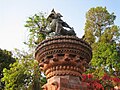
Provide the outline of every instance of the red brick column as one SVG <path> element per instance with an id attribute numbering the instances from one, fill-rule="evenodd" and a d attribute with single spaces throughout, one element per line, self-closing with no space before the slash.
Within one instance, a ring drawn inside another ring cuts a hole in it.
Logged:
<path id="1" fill-rule="evenodd" d="M 82 82 L 81 82 L 79 77 L 71 76 L 55 76 L 49 79 L 51 80 L 48 80 L 48 83 L 43 86 L 43 90 L 87 90 L 87 86 L 86 83 Z"/>
<path id="2" fill-rule="evenodd" d="M 38 60 L 40 67 L 44 72 L 46 76 L 47 80 L 47 85 L 46 83 L 43 87 L 43 90 L 87 90 L 86 83 L 81 82 L 81 74 L 85 71 L 88 66 L 88 64 L 90 61 L 92 57 L 92 51 L 90 45 L 88 44 L 84 41 L 74 36 L 58 36 L 54 37 L 47 39 L 40 43 L 36 49 L 35 56 L 36 60 Z"/>

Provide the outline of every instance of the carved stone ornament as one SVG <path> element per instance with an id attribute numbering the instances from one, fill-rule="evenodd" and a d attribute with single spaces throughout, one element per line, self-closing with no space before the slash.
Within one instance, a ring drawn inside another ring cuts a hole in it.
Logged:
<path id="1" fill-rule="evenodd" d="M 85 70 L 88 66 L 88 64 L 90 61 L 92 57 L 92 50 L 89 44 L 84 41 L 83 40 L 78 38 L 74 36 L 56 36 L 54 37 L 50 37 L 52 38 L 47 39 L 40 43 L 36 49 L 35 56 L 36 60 L 38 60 L 40 67 L 44 72 L 47 78 L 48 79 L 54 76 L 60 76 L 69 75 L 81 77 L 81 75 Z"/>

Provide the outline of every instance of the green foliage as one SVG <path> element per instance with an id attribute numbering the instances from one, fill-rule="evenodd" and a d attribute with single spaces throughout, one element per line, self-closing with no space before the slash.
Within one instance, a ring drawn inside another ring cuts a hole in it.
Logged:
<path id="1" fill-rule="evenodd" d="M 10 68 L 9 65 L 13 63 L 14 61 L 15 63 L 15 59 L 12 57 L 12 53 L 9 51 L 0 49 L 0 89 L 4 87 L 4 82 L 1 82 L 1 78 L 3 77 L 3 69 L 5 68 L 9 69 Z"/>
<path id="2" fill-rule="evenodd" d="M 6 69 L 6 68 L 3 70 L 4 74 L 4 78 L 3 76 L 2 81 L 6 82 L 5 83 L 5 90 L 22 90 L 20 89 L 25 90 L 39 90 L 41 85 L 44 84 L 45 81 L 46 79 L 42 77 L 41 79 L 41 75 L 39 69 L 38 63 L 34 60 L 32 52 L 31 54 L 30 54 L 23 51 L 20 52 L 19 50 L 16 50 L 17 55 L 16 58 L 17 58 L 16 62 L 10 65 L 10 69 Z M 42 80 L 43 81 L 44 79 L 44 82 L 41 83 L 40 81 Z"/>
<path id="3" fill-rule="evenodd" d="M 27 46 L 28 44 L 29 50 L 32 50 L 31 54 L 33 55 L 35 48 L 38 44 L 39 43 L 46 38 L 46 35 L 40 32 L 40 30 L 47 30 L 47 28 L 46 28 L 48 24 L 48 22 L 46 18 L 46 13 L 40 13 L 36 14 L 28 18 L 27 22 L 26 20 L 25 28 L 26 26 L 29 32 L 29 33 L 28 41 L 26 42 L 24 42 Z M 34 70 L 33 68 L 34 72 L 34 76 L 33 81 L 34 83 L 32 87 L 34 90 L 40 90 L 41 86 L 45 84 L 46 82 L 46 78 L 41 75 L 41 73 L 43 72 L 39 71 L 38 63 L 37 65 L 34 65 Z"/>
<path id="4" fill-rule="evenodd" d="M 106 29 L 101 36 L 99 41 L 102 42 L 109 43 L 120 42 L 120 28 L 117 26 L 115 25 L 111 26 L 113 27 L 107 28 Z"/>
<path id="5" fill-rule="evenodd" d="M 12 53 L 11 52 L 6 50 L 1 50 L 0 48 L 0 73 L 3 69 L 4 68 L 8 68 L 9 70 L 9 64 L 13 63 L 15 60 L 12 56 Z"/>
<path id="6" fill-rule="evenodd" d="M 30 47 L 28 48 L 32 48 L 36 46 L 36 44 L 37 44 L 43 40 L 45 39 L 46 35 L 42 33 L 40 33 L 40 29 L 44 29 L 47 25 L 48 23 L 46 19 L 46 13 L 40 13 L 36 14 L 28 18 L 27 22 L 26 20 L 25 28 L 26 26 L 29 32 L 29 35 L 28 42 L 25 42 L 25 44 L 26 44 Z"/>
<path id="7" fill-rule="evenodd" d="M 108 33 L 106 32 L 111 32 L 110 35 L 110 36 L 108 35 L 107 37 L 109 38 L 106 38 L 107 39 L 112 40 L 114 36 L 114 40 L 118 35 L 118 32 L 119 34 L 120 36 L 120 31 L 119 33 L 118 31 L 118 27 L 116 26 L 114 26 L 114 21 L 116 17 L 113 12 L 111 15 L 107 10 L 105 6 L 105 8 L 101 7 L 95 7 L 97 8 L 92 8 L 86 13 L 86 17 L 85 30 L 84 28 L 85 32 L 85 35 L 84 40 L 85 40 L 89 43 L 91 44 L 95 42 L 97 42 L 101 40 L 101 36 L 103 41 L 103 38 L 106 35 L 105 33 L 109 34 Z M 107 41 L 109 40 L 106 40 Z"/>
<path id="8" fill-rule="evenodd" d="M 94 48 L 93 53 L 93 57 L 91 63 L 91 64 L 94 68 L 98 68 L 98 71 L 100 71 L 99 73 L 101 73 L 101 69 L 101 67 L 103 71 L 108 73 L 112 75 L 114 75 L 114 71 L 117 69 L 119 69 L 120 72 L 120 56 L 118 55 L 118 51 L 116 49 L 116 44 L 105 43 L 101 42 L 101 43 L 94 44 L 96 45 L 96 48 Z"/>
<path id="9" fill-rule="evenodd" d="M 95 8 L 91 8 L 86 14 L 86 18 L 85 29 L 85 34 L 83 39 L 89 43 L 92 47 L 93 51 L 93 57 L 90 63 L 91 66 L 87 72 L 93 73 L 98 76 L 102 76 L 105 72 L 109 73 L 110 75 L 114 75 L 114 73 L 120 71 L 120 53 L 119 55 L 120 49 L 117 50 L 117 47 L 119 47 L 120 33 L 120 28 L 116 25 L 114 25 L 114 21 L 116 17 L 113 12 L 111 14 L 107 11 L 106 7 L 97 7 Z"/>
<path id="10" fill-rule="evenodd" d="M 25 28 L 26 26 L 29 32 L 28 42 L 27 40 L 27 42 L 23 42 L 29 47 L 29 51 L 28 52 L 24 51 L 17 50 L 17 48 L 14 52 L 14 56 L 16 57 L 16 62 L 10 65 L 10 70 L 6 68 L 5 68 L 3 72 L 4 72 L 4 77 L 2 79 L 3 82 L 5 82 L 5 90 L 40 90 L 41 86 L 46 83 L 46 78 L 42 76 L 41 77 L 41 73 L 43 72 L 39 71 L 39 66 L 37 62 L 37 61 L 34 60 L 34 51 L 33 51 L 39 42 L 40 42 L 45 39 L 46 36 L 42 33 L 38 32 L 41 30 L 39 29 L 43 29 L 45 28 L 47 24 L 45 16 L 45 14 L 41 13 L 37 14 L 36 14 L 28 18 L 27 22 L 26 20 Z"/>
<path id="11" fill-rule="evenodd" d="M 27 55 L 22 56 L 22 54 L 21 55 L 22 57 L 18 58 L 17 58 L 16 62 L 10 65 L 10 70 L 5 68 L 3 71 L 4 73 L 4 78 L 3 76 L 2 81 L 6 82 L 5 83 L 5 90 L 19 90 L 24 88 L 22 87 L 25 87 L 30 86 L 28 85 L 32 83 L 32 80 L 33 76 L 32 78 L 33 74 L 34 62 L 35 61 L 31 60 L 30 56 L 31 57 L 30 55 Z M 20 53 L 18 54 L 20 55 Z"/>

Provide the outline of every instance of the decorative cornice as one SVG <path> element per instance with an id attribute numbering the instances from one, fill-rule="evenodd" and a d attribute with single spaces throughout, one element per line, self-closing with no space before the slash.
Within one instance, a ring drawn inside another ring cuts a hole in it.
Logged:
<path id="1" fill-rule="evenodd" d="M 60 76 L 69 75 L 78 76 L 80 77 L 82 72 L 86 70 L 84 69 L 87 68 L 90 61 L 92 57 L 92 50 L 89 44 L 82 40 L 77 37 L 73 36 L 56 36 L 45 40 L 40 43 L 36 49 L 35 55 L 36 61 L 37 59 L 40 64 L 40 67 L 45 73 L 48 79 L 49 78 L 53 76 Z"/>

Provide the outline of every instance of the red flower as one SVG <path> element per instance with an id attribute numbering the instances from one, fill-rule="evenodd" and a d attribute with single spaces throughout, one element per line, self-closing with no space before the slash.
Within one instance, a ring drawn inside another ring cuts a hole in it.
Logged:
<path id="1" fill-rule="evenodd" d="M 95 81 L 94 86 L 97 90 L 100 90 L 98 89 L 104 90 L 103 86 L 99 83 L 97 81 L 96 83 Z"/>
<path id="2" fill-rule="evenodd" d="M 92 74 L 88 74 L 88 79 L 93 78 L 93 75 Z"/>
<path id="3" fill-rule="evenodd" d="M 110 88 L 108 89 L 113 90 L 114 87 L 113 82 L 117 84 L 117 86 L 120 82 L 120 78 L 114 77 L 115 78 L 111 78 L 109 75 L 105 74 L 104 75 L 102 78 L 101 80 L 101 78 L 97 78 L 95 77 L 91 74 L 82 74 L 82 82 L 85 82 L 87 85 L 87 90 L 105 90 L 103 89 L 108 90 L 105 88 Z"/>
<path id="4" fill-rule="evenodd" d="M 86 74 L 82 74 L 82 81 L 86 81 L 87 77 L 87 75 Z"/>
<path id="5" fill-rule="evenodd" d="M 105 75 L 101 78 L 104 80 L 110 80 L 110 76 L 106 75 L 108 74 L 103 74 Z"/>
<path id="6" fill-rule="evenodd" d="M 114 80 L 112 81 L 120 83 L 120 78 L 115 77 L 111 79 Z"/>

